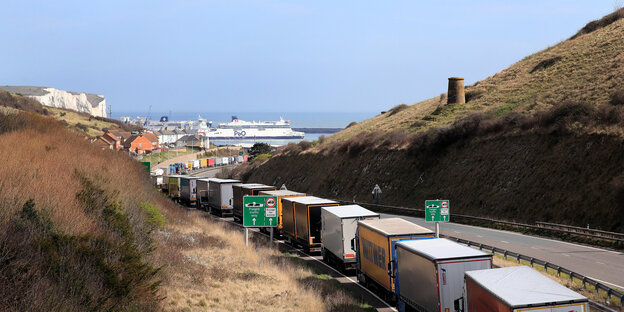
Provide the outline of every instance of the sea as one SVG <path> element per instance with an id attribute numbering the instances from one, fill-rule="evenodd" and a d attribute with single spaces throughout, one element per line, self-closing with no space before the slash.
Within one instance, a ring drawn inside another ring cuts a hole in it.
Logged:
<path id="1" fill-rule="evenodd" d="M 251 121 L 272 121 L 277 120 L 281 117 L 286 120 L 291 120 L 291 128 L 344 128 L 351 122 L 359 122 L 373 117 L 379 113 L 371 112 L 285 112 L 281 113 L 267 112 L 235 112 L 231 113 L 223 112 L 159 112 L 122 111 L 118 112 L 113 112 L 112 119 L 119 119 L 123 116 L 127 116 L 131 118 L 151 116 L 151 120 L 159 120 L 163 116 L 168 116 L 169 121 L 173 121 L 196 120 L 200 117 L 212 122 L 214 126 L 223 122 L 230 122 L 234 115 L 240 120 Z M 210 141 L 216 145 L 229 145 L 236 144 L 251 145 L 257 142 L 262 142 L 277 146 L 286 145 L 290 143 L 297 143 L 304 140 L 311 142 L 317 140 L 321 135 L 328 136 L 333 132 L 325 132 L 323 133 L 306 133 L 304 139 L 290 140 L 236 140 Z"/>

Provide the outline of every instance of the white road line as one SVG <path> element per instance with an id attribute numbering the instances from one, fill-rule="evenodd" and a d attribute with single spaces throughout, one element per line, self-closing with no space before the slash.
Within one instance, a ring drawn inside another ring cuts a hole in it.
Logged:
<path id="1" fill-rule="evenodd" d="M 615 284 L 604 281 L 591 277 L 587 276 L 590 278 L 601 283 L 611 287 L 614 288 L 624 289 L 624 286 L 622 286 Z"/>
<path id="2" fill-rule="evenodd" d="M 570 257 L 570 255 L 568 254 L 564 254 L 566 253 L 562 254 L 563 256 Z"/>
<path id="3" fill-rule="evenodd" d="M 456 233 L 460 234 L 462 232 L 458 231 L 454 231 L 454 233 Z"/>
<path id="4" fill-rule="evenodd" d="M 501 243 L 504 243 L 509 244 L 509 242 L 507 241 L 502 240 Z"/>
<path id="5" fill-rule="evenodd" d="M 596 262 L 596 263 L 601 265 L 605 265 L 605 263 L 597 261 Z"/>
<path id="6" fill-rule="evenodd" d="M 476 235 L 477 237 L 482 238 L 484 237 L 480 235 Z"/>

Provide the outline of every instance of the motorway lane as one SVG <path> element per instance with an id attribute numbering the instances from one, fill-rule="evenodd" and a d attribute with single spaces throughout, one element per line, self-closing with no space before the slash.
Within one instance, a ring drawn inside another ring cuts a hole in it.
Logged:
<path id="1" fill-rule="evenodd" d="M 518 233 L 452 223 L 441 223 L 440 228 L 441 234 L 484 244 L 515 252 L 546 261 L 573 271 L 612 286 L 624 289 L 624 253 L 620 252 L 575 244 L 549 239 L 525 235 Z M 435 223 L 428 223 L 422 218 L 385 214 L 381 214 L 383 218 L 392 217 L 399 217 L 431 229 L 435 231 Z"/>

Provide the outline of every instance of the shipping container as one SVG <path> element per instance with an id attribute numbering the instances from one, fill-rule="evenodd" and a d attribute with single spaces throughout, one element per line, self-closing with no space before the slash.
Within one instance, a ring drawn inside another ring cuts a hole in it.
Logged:
<path id="1" fill-rule="evenodd" d="M 277 234 L 281 234 L 282 229 L 283 225 L 282 222 L 283 216 L 283 208 L 282 199 L 290 197 L 297 197 L 306 196 L 306 194 L 298 192 L 286 190 L 273 190 L 271 191 L 262 191 L 258 194 L 260 195 L 273 196 L 277 196 L 278 210 L 278 224 L 276 228 Z M 266 228 L 260 229 L 266 231 Z"/>
<path id="2" fill-rule="evenodd" d="M 456 311 L 480 312 L 485 311 L 518 312 L 532 311 L 547 312 L 584 312 L 589 311 L 589 303 L 587 298 L 565 287 L 536 271 L 526 266 L 516 266 L 489 270 L 469 271 L 465 273 L 464 297 L 456 301 Z"/>
<path id="3" fill-rule="evenodd" d="M 208 160 L 206 159 L 202 159 L 201 162 L 201 167 L 204 168 L 208 167 Z"/>
<path id="4" fill-rule="evenodd" d="M 395 258 L 394 247 L 396 243 L 402 240 L 415 239 L 430 239 L 435 237 L 435 233 L 431 230 L 400 218 L 385 218 L 383 219 L 359 221 L 355 241 L 357 265 L 356 263 L 356 270 L 358 281 L 372 288 L 377 289 L 379 294 L 383 296 L 387 300 L 391 302 L 395 302 L 396 298 L 394 290 L 394 282 L 391 269 L 391 263 Z"/>
<path id="5" fill-rule="evenodd" d="M 310 252 L 321 252 L 321 208 L 328 206 L 339 206 L 338 202 L 313 196 L 305 196 L 303 197 L 288 197 L 282 199 L 283 209 L 283 235 L 293 244 L 298 243 Z"/>
<path id="6" fill-rule="evenodd" d="M 222 165 L 227 165 L 229 164 L 229 160 L 228 157 L 223 157 L 221 158 L 222 160 Z"/>
<path id="7" fill-rule="evenodd" d="M 208 206 L 211 212 L 213 212 L 221 216 L 228 216 L 232 214 L 233 202 L 233 185 L 240 184 L 240 180 L 227 179 L 210 178 L 208 181 Z"/>
<path id="8" fill-rule="evenodd" d="M 168 188 L 169 192 L 168 194 L 171 199 L 175 201 L 178 201 L 180 197 L 180 191 L 179 186 L 180 182 L 180 178 L 185 176 L 179 175 L 173 175 L 168 177 Z"/>
<path id="9" fill-rule="evenodd" d="M 200 167 L 200 160 L 194 160 L 193 163 L 193 168 L 195 169 L 199 169 Z"/>
<path id="10" fill-rule="evenodd" d="M 219 166 L 223 164 L 222 161 L 223 159 L 220 157 L 218 157 L 214 159 L 215 161 L 215 165 L 218 166 Z"/>
<path id="11" fill-rule="evenodd" d="M 180 201 L 184 204 L 188 206 L 195 206 L 197 201 L 196 190 L 196 181 L 200 178 L 196 177 L 185 176 L 180 178 Z"/>
<path id="12" fill-rule="evenodd" d="M 208 166 L 210 167 L 215 166 L 215 159 L 213 158 L 209 158 L 208 160 L 207 158 Z"/>
<path id="13" fill-rule="evenodd" d="M 262 184 L 249 183 L 245 184 L 242 183 L 233 185 L 233 217 L 236 222 L 243 223 L 243 197 L 247 195 L 259 195 L 260 191 L 265 191 L 276 190 L 276 187 Z"/>
<path id="14" fill-rule="evenodd" d="M 416 240 L 405 240 L 397 243 L 395 247 L 396 251 L 396 259 L 392 266 L 392 270 L 395 276 L 395 290 L 398 300 L 398 307 L 400 312 L 416 310 L 421 311 L 454 311 L 454 304 L 455 300 L 462 297 L 465 271 L 490 269 L 492 265 L 492 255 L 476 249 L 442 238 L 438 239 Z"/>
<path id="15" fill-rule="evenodd" d="M 358 220 L 366 220 L 379 219 L 379 214 L 364 208 L 358 205 L 346 205 L 344 206 L 337 206 L 323 207 L 321 210 L 321 230 L 322 252 L 323 260 L 341 269 L 355 269 L 356 259 L 353 242 L 356 234 Z"/>

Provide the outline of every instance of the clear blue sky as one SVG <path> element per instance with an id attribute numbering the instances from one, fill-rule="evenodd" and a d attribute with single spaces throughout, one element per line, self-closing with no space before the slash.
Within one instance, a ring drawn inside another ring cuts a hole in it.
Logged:
<path id="1" fill-rule="evenodd" d="M 566 39 L 589 22 L 613 11 L 614 1 L 561 0 L 525 1 L 299 1 L 259 0 L 239 1 L 27 1 L 4 0 L 0 8 L 0 85 L 27 85 L 48 86 L 67 90 L 103 94 L 114 111 L 146 111 L 150 104 L 153 111 L 201 111 L 338 112 L 353 111 L 377 113 L 400 103 L 411 104 L 446 92 L 448 76 L 463 76 L 469 85 L 501 70 L 528 55 Z"/>

